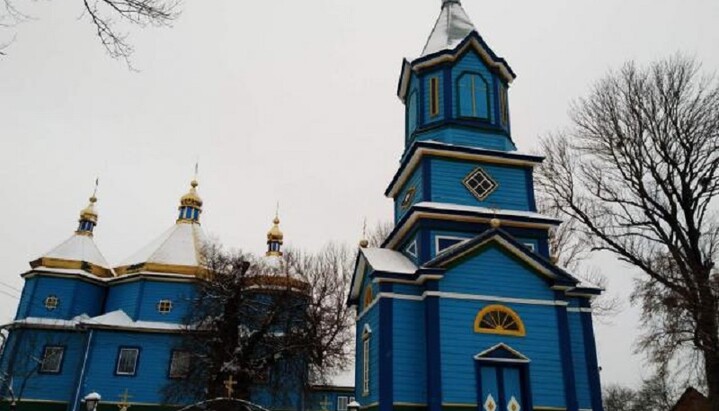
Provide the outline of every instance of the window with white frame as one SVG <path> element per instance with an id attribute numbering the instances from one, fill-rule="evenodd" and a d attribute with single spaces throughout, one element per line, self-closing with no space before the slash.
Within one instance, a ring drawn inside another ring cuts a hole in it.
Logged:
<path id="1" fill-rule="evenodd" d="M 190 353 L 186 351 L 177 350 L 173 350 L 171 356 L 169 375 L 170 378 L 176 379 L 180 379 L 188 377 L 190 366 Z"/>
<path id="2" fill-rule="evenodd" d="M 161 299 L 157 304 L 157 311 L 161 313 L 162 314 L 167 314 L 171 312 L 172 310 L 172 301 L 168 299 Z"/>
<path id="3" fill-rule="evenodd" d="M 483 201 L 498 188 L 499 184 L 485 171 L 481 168 L 476 168 L 462 181 L 465 186 L 478 200 Z"/>
<path id="4" fill-rule="evenodd" d="M 40 370 L 41 373 L 54 373 L 56 374 L 61 372 L 62 362 L 65 348 L 61 346 L 46 346 L 44 350 Z"/>
<path id="5" fill-rule="evenodd" d="M 45 298 L 44 303 L 44 305 L 47 310 L 50 311 L 56 310 L 59 304 L 59 299 L 57 296 L 53 295 L 49 295 Z"/>
<path id="6" fill-rule="evenodd" d="M 337 399 L 337 411 L 347 411 L 348 400 L 348 396 L 338 396 Z"/>
<path id="7" fill-rule="evenodd" d="M 371 330 L 366 323 L 363 333 L 363 343 L 362 370 L 362 392 L 364 396 L 369 395 L 370 387 L 370 344 Z"/>
<path id="8" fill-rule="evenodd" d="M 116 374 L 121 375 L 132 376 L 136 374 L 137 369 L 137 365 L 139 357 L 139 348 L 120 347 L 117 361 Z"/>
<path id="9" fill-rule="evenodd" d="M 467 241 L 467 239 L 462 237 L 442 236 L 435 236 L 435 244 L 436 254 L 439 254 L 447 249 L 456 245 L 463 242 Z"/>

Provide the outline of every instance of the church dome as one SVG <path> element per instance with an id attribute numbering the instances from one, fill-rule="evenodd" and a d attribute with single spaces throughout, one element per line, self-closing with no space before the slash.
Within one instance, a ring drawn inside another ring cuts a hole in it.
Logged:
<path id="1" fill-rule="evenodd" d="M 181 202 L 181 206 L 187 206 L 201 208 L 203 204 L 202 200 L 198 194 L 196 189 L 199 184 L 195 179 L 191 183 L 191 187 L 188 193 L 181 197 L 180 204 Z"/>
<path id="2" fill-rule="evenodd" d="M 30 262 L 32 269 L 66 273 L 88 273 L 100 277 L 113 277 L 114 273 L 93 240 L 93 232 L 98 220 L 98 215 L 95 205 L 97 201 L 97 196 L 93 193 L 89 200 L 88 206 L 81 210 L 78 228 L 71 237 L 42 256 Z"/>
<path id="3" fill-rule="evenodd" d="M 265 256 L 272 257 L 278 257 L 282 255 L 281 247 L 283 243 L 284 235 L 279 226 L 280 220 L 277 213 L 273 221 L 273 225 L 267 234 L 267 241 L 268 249 Z"/>
<path id="4" fill-rule="evenodd" d="M 202 209 L 203 202 L 197 192 L 198 182 L 193 179 L 189 192 L 180 198 L 179 213 L 176 223 L 156 239 L 125 260 L 115 270 L 118 275 L 126 275 L 143 272 L 200 276 L 204 276 L 206 272 L 203 264 L 202 249 L 207 241 L 206 237 L 200 226 L 199 219 Z"/>

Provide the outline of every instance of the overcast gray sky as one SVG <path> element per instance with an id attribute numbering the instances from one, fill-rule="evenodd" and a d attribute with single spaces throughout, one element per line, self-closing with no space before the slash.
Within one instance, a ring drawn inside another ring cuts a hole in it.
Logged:
<path id="1" fill-rule="evenodd" d="M 363 222 L 390 219 L 392 203 L 381 194 L 397 166 L 403 143 L 403 107 L 395 95 L 401 58 L 418 56 L 440 10 L 440 0 L 239 0 L 185 1 L 182 15 L 172 29 L 132 30 L 130 39 L 137 51 L 132 60 L 140 72 L 129 72 L 122 62 L 107 58 L 82 10 L 82 2 L 63 0 L 36 2 L 17 0 L 17 5 L 37 19 L 0 33 L 0 41 L 18 36 L 0 62 L 0 189 L 3 220 L 0 281 L 19 289 L 23 285 L 19 275 L 29 262 L 71 235 L 80 209 L 85 206 L 96 175 L 100 176 L 99 204 L 100 219 L 95 238 L 110 263 L 117 263 L 153 239 L 174 222 L 179 197 L 187 191 L 196 159 L 200 162 L 200 193 L 205 201 L 203 228 L 229 245 L 261 253 L 277 200 L 281 205 L 282 226 L 290 245 L 314 250 L 329 240 L 357 242 Z M 509 91 L 514 138 L 522 152 L 534 149 L 538 136 L 567 124 L 567 110 L 571 100 L 585 94 L 594 80 L 631 58 L 643 63 L 681 51 L 700 60 L 708 71 L 719 69 L 719 3 L 715 0 L 602 0 L 489 1 L 463 0 L 463 5 L 483 37 L 498 54 L 506 58 L 519 77 Z M 631 345 L 638 331 L 637 309 L 628 308 L 608 323 L 596 326 L 603 381 L 635 384 L 648 373 L 640 356 L 632 356 Z M 611 291 L 627 297 L 633 273 L 607 255 L 594 259 L 609 277 Z M 14 314 L 17 300 L 0 292 L 0 320 L 9 322 Z M 1 284 L 2 292 L 19 294 Z"/>

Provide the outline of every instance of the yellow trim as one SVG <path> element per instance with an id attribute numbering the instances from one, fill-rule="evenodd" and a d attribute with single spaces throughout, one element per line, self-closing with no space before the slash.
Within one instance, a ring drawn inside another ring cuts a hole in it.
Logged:
<path id="1" fill-rule="evenodd" d="M 439 115 L 440 111 L 439 102 L 439 78 L 435 76 L 430 78 L 430 116 L 433 117 Z"/>
<path id="2" fill-rule="evenodd" d="M 207 269 L 197 266 L 176 265 L 151 263 L 141 263 L 133 265 L 123 266 L 115 268 L 116 276 L 121 276 L 140 272 L 144 271 L 149 272 L 166 273 L 186 275 L 190 275 L 202 278 L 206 278 L 207 274 Z"/>
<path id="3" fill-rule="evenodd" d="M 363 300 L 363 309 L 367 309 L 374 299 L 373 292 L 371 285 L 367 285 L 365 289 Z"/>
<path id="4" fill-rule="evenodd" d="M 521 337 L 526 336 L 526 330 L 522 321 L 515 311 L 506 306 L 497 304 L 487 306 L 479 312 L 475 318 L 474 325 L 474 331 L 478 333 L 495 334 L 499 335 L 516 336 Z M 480 327 L 483 318 L 491 312 L 499 312 L 504 313 L 510 316 L 513 322 L 517 324 L 519 330 L 508 330 L 503 328 L 502 325 L 498 325 L 493 329 L 491 329 Z"/>
<path id="5" fill-rule="evenodd" d="M 84 261 L 69 260 L 56 258 L 42 257 L 29 263 L 32 268 L 45 267 L 49 268 L 66 269 L 78 269 L 102 278 L 109 278 L 113 277 L 112 270 Z"/>

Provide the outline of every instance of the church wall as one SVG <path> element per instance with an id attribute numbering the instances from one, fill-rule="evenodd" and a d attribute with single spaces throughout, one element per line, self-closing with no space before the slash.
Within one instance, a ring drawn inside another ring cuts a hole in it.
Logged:
<path id="1" fill-rule="evenodd" d="M 155 404 L 161 403 L 162 399 L 160 390 L 169 382 L 169 367 L 172 349 L 179 343 L 180 336 L 176 335 L 114 331 L 95 330 L 90 353 L 84 387 L 84 391 L 93 390 L 102 393 L 104 399 L 111 401 L 117 401 L 126 388 L 132 397 L 132 402 Z M 140 352 L 135 376 L 125 376 L 116 374 L 117 361 L 120 347 L 140 347 Z"/>
<path id="2" fill-rule="evenodd" d="M 118 310 L 124 311 L 127 315 L 136 320 L 138 313 L 138 306 L 140 303 L 142 296 L 142 283 L 138 281 L 127 282 L 116 284 L 112 284 L 109 289 L 105 307 L 105 312 L 110 312 Z"/>
<path id="3" fill-rule="evenodd" d="M 541 279 L 539 274 L 532 271 L 522 262 L 495 245 L 489 245 L 478 253 L 463 260 L 457 265 L 449 269 L 440 283 L 440 291 L 447 292 L 516 298 L 544 300 L 548 302 L 554 301 L 554 294 L 545 281 Z"/>
<path id="4" fill-rule="evenodd" d="M 195 294 L 195 285 L 191 283 L 163 282 L 157 281 L 146 281 L 144 287 L 142 300 L 139 305 L 138 320 L 147 321 L 152 321 L 182 323 L 189 311 L 192 305 L 192 299 Z M 166 298 L 172 302 L 172 310 L 168 313 L 163 314 L 158 311 L 157 306 L 158 302 Z"/>
<path id="5" fill-rule="evenodd" d="M 475 355 L 499 343 L 505 343 L 530 358 L 530 378 L 535 406 L 564 407 L 565 402 L 559 338 L 557 330 L 556 307 L 526 304 L 504 304 L 516 312 L 525 324 L 527 335 L 522 337 L 476 333 L 473 328 L 476 316 L 482 308 L 495 302 L 440 298 L 440 327 L 441 339 L 443 403 L 477 404 L 476 386 Z"/>
<path id="6" fill-rule="evenodd" d="M 577 394 L 577 399 L 579 404 L 579 408 L 584 409 L 591 409 L 592 407 L 587 365 L 584 338 L 582 331 L 581 314 L 577 312 L 568 312 L 572 355 L 574 367 L 574 376 Z"/>
<path id="7" fill-rule="evenodd" d="M 101 311 L 104 291 L 101 286 L 90 284 L 79 279 L 48 277 L 39 275 L 26 280 L 21 299 L 16 319 L 22 319 L 28 317 L 38 317 L 68 320 L 76 316 L 84 313 L 91 316 L 96 315 Z M 54 296 L 58 298 L 57 308 L 51 310 L 45 307 L 45 299 L 49 296 Z"/>
<path id="8" fill-rule="evenodd" d="M 512 210 L 530 210 L 527 175 L 522 168 L 491 164 L 482 164 L 473 162 L 433 158 L 431 166 L 431 183 L 433 188 L 431 194 L 431 202 L 451 203 L 460 205 L 479 206 Z M 463 184 L 463 180 L 477 167 L 481 167 L 488 175 L 498 183 L 498 188 L 483 201 L 478 200 Z"/>
<path id="9" fill-rule="evenodd" d="M 398 299 L 393 299 L 393 373 L 394 392 L 393 397 L 394 402 L 413 403 L 426 403 L 427 372 L 426 365 L 425 310 L 423 301 L 417 301 Z M 397 285 L 393 285 L 393 292 L 405 294 Z"/>
<path id="10" fill-rule="evenodd" d="M 77 387 L 77 378 L 84 352 L 86 333 L 53 330 L 27 329 L 17 329 L 12 331 L 9 336 L 8 347 L 11 351 L 3 354 L 3 371 L 13 376 L 14 388 L 15 393 L 23 399 L 30 400 L 71 401 Z M 65 348 L 59 373 L 43 373 L 39 371 L 37 360 L 43 358 L 45 346 L 61 346 Z"/>
<path id="11" fill-rule="evenodd" d="M 418 141 L 427 141 L 432 140 L 450 144 L 484 148 L 493 150 L 512 151 L 516 150 L 510 139 L 505 135 L 495 131 L 486 130 L 482 131 L 476 128 L 463 127 L 454 125 L 440 128 L 432 129 L 416 134 L 415 139 Z"/>
<path id="12" fill-rule="evenodd" d="M 348 404 L 354 396 L 354 391 L 352 387 L 324 387 L 320 389 L 314 389 L 307 397 L 307 401 L 305 407 L 306 411 L 346 411 L 346 409 L 340 409 L 338 402 L 338 398 L 343 397 L 347 399 Z"/>

